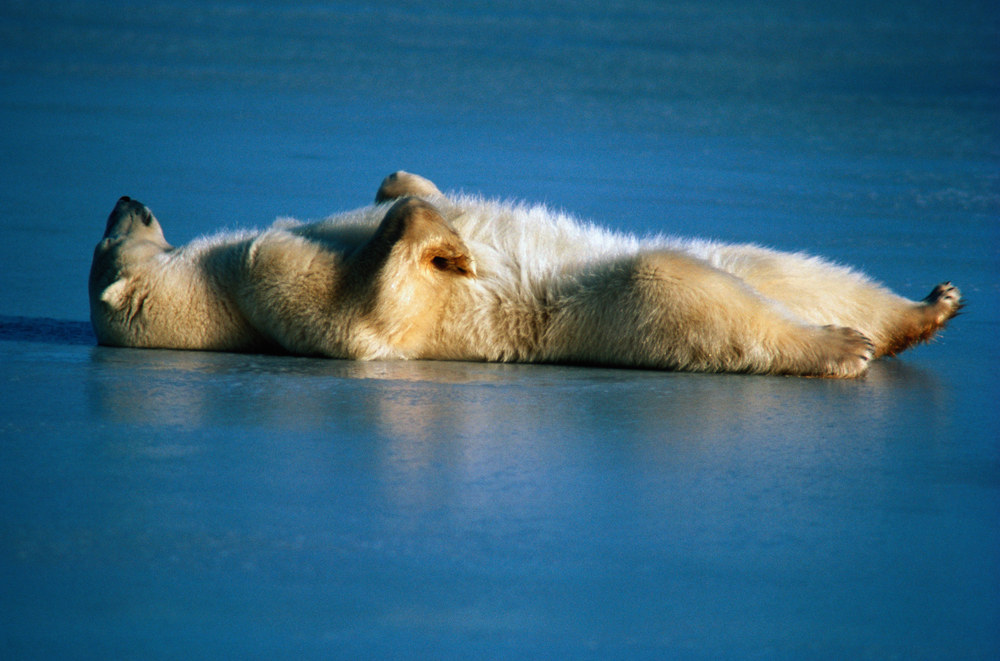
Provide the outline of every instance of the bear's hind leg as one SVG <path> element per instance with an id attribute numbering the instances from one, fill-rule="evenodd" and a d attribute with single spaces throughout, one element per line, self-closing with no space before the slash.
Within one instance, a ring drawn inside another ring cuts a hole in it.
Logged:
<path id="1" fill-rule="evenodd" d="M 886 340 L 876 346 L 876 355 L 894 355 L 917 343 L 929 340 L 955 316 L 963 306 L 962 298 L 959 290 L 948 281 L 938 285 L 921 301 L 913 304 L 903 311 L 899 317 L 888 322 L 885 331 Z"/>
<path id="2" fill-rule="evenodd" d="M 825 326 L 819 328 L 819 333 L 807 346 L 803 360 L 790 369 L 786 366 L 778 373 L 795 374 L 806 376 L 819 376 L 849 378 L 860 376 L 866 372 L 875 352 L 873 343 L 865 336 L 858 331 L 850 328 L 837 326 Z"/>
<path id="3" fill-rule="evenodd" d="M 797 318 L 821 326 L 829 324 L 854 328 L 870 339 L 875 347 L 875 356 L 894 355 L 919 342 L 928 340 L 962 309 L 960 292 L 949 283 L 939 284 L 923 301 L 913 301 L 898 295 L 856 270 L 834 264 L 821 259 L 800 254 L 781 253 L 754 246 L 736 245 L 720 245 L 712 248 L 707 257 L 713 264 L 741 279 L 764 296 L 778 303 Z"/>
<path id="4" fill-rule="evenodd" d="M 424 197 L 441 196 L 441 191 L 429 180 L 420 176 L 400 170 L 389 175 L 382 181 L 375 198 L 376 204 L 390 201 L 409 196 Z"/>
<path id="5" fill-rule="evenodd" d="M 873 354 L 872 342 L 860 332 L 846 327 L 813 325 L 789 316 L 739 278 L 715 268 L 704 261 L 681 253 L 666 251 L 638 256 L 635 260 L 614 264 L 581 279 L 579 287 L 556 304 L 543 359 L 709 372 L 737 372 L 851 378 L 865 373 Z"/>

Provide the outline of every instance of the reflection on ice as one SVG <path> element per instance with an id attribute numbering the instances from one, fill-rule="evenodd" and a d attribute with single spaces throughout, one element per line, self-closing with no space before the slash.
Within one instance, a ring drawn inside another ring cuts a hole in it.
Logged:
<path id="1" fill-rule="evenodd" d="M 865 379 L 853 381 L 445 362 L 364 363 L 288 357 L 121 349 L 10 340 L 0 342 L 1 384 L 4 539 L 13 565 L 24 570 L 13 593 L 58 598 L 68 614 L 111 613 L 100 631 L 120 630 L 123 604 L 146 604 L 135 617 L 147 618 L 158 603 L 186 605 L 192 622 L 232 617 L 247 602 L 315 612 L 305 626 L 317 640 L 356 640 L 347 629 L 409 636 L 415 627 L 439 627 L 442 632 L 502 630 L 546 640 L 625 635 L 607 622 L 640 622 L 649 633 L 703 627 L 702 640 L 717 640 L 711 624 L 723 620 L 757 630 L 774 616 L 795 624 L 796 638 L 809 639 L 835 616 L 845 630 L 865 632 L 886 604 L 911 604 L 911 617 L 934 618 L 960 610 L 966 618 L 985 617 L 965 591 L 928 590 L 929 576 L 940 585 L 980 585 L 995 556 L 979 532 L 996 519 L 988 495 L 993 477 L 981 440 L 963 438 L 957 453 L 955 406 L 938 373 L 904 361 L 878 361 Z M 68 603 L 59 577 L 68 571 L 82 587 Z M 19 610 L 19 622 L 35 621 L 46 608 Z M 827 604 L 805 614 L 802 604 Z"/>
<path id="2" fill-rule="evenodd" d="M 360 460 L 395 507 L 454 507 L 463 501 L 475 511 L 522 513 L 563 505 L 569 488 L 579 500 L 602 499 L 601 492 L 616 474 L 649 475 L 653 482 L 631 484 L 639 501 L 659 502 L 664 479 L 688 480 L 708 462 L 735 462 L 741 470 L 782 471 L 779 461 L 821 474 L 849 456 L 872 463 L 884 444 L 931 442 L 948 419 L 947 405 L 931 375 L 898 361 L 880 361 L 862 381 L 677 374 L 630 370 L 433 362 L 364 363 L 283 357 L 94 348 L 87 388 L 92 410 L 134 431 L 117 435 L 120 450 L 160 459 L 219 453 L 211 444 L 225 443 L 248 469 L 266 457 L 284 464 L 289 473 L 323 484 Z M 846 474 L 871 468 L 841 465 Z M 284 438 L 297 433 L 294 448 Z M 244 451 L 231 447 L 246 442 Z M 912 427 L 900 426 L 912 417 Z"/>
<path id="3" fill-rule="evenodd" d="M 720 438 L 733 434 L 766 435 L 775 429 L 813 429 L 819 420 L 841 425 L 861 425 L 882 419 L 914 393 L 932 411 L 941 392 L 933 374 L 899 360 L 879 360 L 866 378 L 858 381 L 721 375 L 700 375 L 652 371 L 528 365 L 421 361 L 365 362 L 289 357 L 150 350 L 128 350 L 96 347 L 91 350 L 92 374 L 88 388 L 95 404 L 121 421 L 197 427 L 208 425 L 283 427 L 318 429 L 363 416 L 387 437 L 428 442 L 479 435 L 531 435 L 559 431 L 558 435 L 571 438 L 606 420 L 625 418 L 632 436 L 682 439 L 688 436 Z M 135 381 L 108 378 L 115 369 L 136 372 Z"/>

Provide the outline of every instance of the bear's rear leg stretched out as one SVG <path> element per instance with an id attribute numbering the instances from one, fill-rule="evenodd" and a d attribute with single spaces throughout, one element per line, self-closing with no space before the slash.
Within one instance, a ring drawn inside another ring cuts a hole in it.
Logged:
<path id="1" fill-rule="evenodd" d="M 556 362 L 580 362 L 705 372 L 735 372 L 852 378 L 867 371 L 874 350 L 870 340 L 857 331 L 846 327 L 812 325 L 791 319 L 736 277 L 682 252 L 661 251 L 645 254 L 596 272 L 555 306 L 544 359 Z"/>
<path id="2" fill-rule="evenodd" d="M 922 300 L 905 311 L 891 329 L 886 346 L 880 350 L 879 355 L 894 355 L 917 343 L 929 340 L 955 316 L 959 313 L 963 305 L 962 297 L 957 287 L 947 281 L 938 285 Z"/>

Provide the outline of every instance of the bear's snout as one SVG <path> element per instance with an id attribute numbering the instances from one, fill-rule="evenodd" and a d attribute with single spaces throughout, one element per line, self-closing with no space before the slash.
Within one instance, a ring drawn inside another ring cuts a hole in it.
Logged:
<path id="1" fill-rule="evenodd" d="M 107 221 L 104 238 L 115 236 L 122 238 L 133 238 L 139 240 L 150 240 L 167 246 L 156 218 L 149 208 L 139 201 L 127 196 L 122 196 L 118 200 Z"/>

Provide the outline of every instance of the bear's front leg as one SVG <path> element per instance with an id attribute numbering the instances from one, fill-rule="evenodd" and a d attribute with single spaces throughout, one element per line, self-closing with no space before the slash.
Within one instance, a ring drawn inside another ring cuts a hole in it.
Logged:
<path id="1" fill-rule="evenodd" d="M 438 332 L 442 311 L 461 281 L 475 276 L 476 265 L 460 237 L 431 204 L 416 198 L 405 198 L 393 204 L 369 239 L 354 249 L 339 251 L 292 231 L 277 229 L 264 233 L 252 243 L 246 257 L 244 283 L 239 289 L 241 308 L 254 325 L 291 353 L 357 359 L 401 359 L 421 357 L 425 343 Z"/>
<path id="2" fill-rule="evenodd" d="M 381 183 L 375 197 L 375 203 L 379 204 L 409 196 L 426 197 L 441 196 L 441 192 L 434 183 L 422 176 L 399 170 L 385 177 Z"/>
<path id="3" fill-rule="evenodd" d="M 544 360 L 710 372 L 733 372 L 813 376 L 856 377 L 867 371 L 874 347 L 862 334 L 848 328 L 808 325 L 789 316 L 741 280 L 684 253 L 663 251 L 605 265 L 579 278 L 576 284 L 558 295 L 543 346 Z"/>

